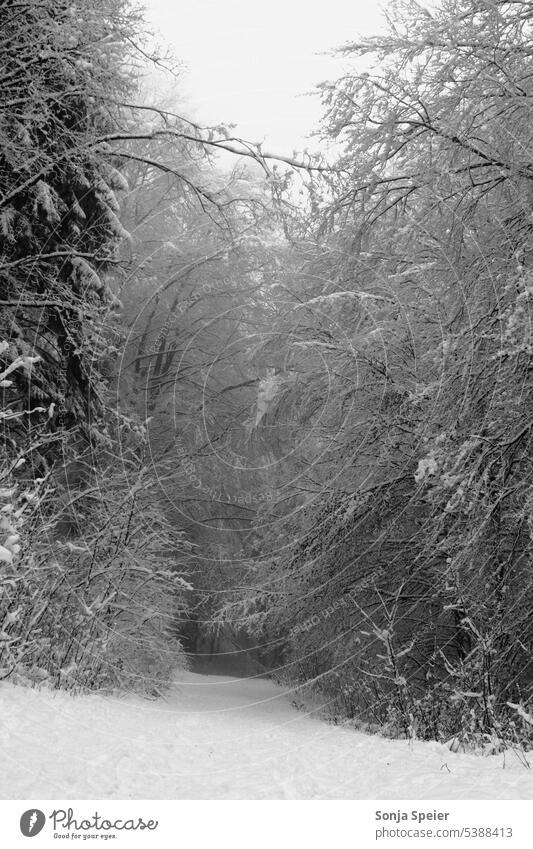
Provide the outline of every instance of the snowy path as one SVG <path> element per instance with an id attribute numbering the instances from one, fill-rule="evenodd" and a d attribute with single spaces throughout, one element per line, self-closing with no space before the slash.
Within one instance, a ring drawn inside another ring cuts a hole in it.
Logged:
<path id="1" fill-rule="evenodd" d="M 192 799 L 370 799 L 533 798 L 533 770 L 525 769 L 515 754 L 509 752 L 504 758 L 453 754 L 440 744 L 392 741 L 331 725 L 295 709 L 279 686 L 262 679 L 242 679 L 182 673 L 166 700 L 150 701 L 136 697 L 118 698 L 95 696 L 73 698 L 64 693 L 26 689 L 5 683 L 0 685 L 0 798 L 59 799 L 121 798 Z"/>

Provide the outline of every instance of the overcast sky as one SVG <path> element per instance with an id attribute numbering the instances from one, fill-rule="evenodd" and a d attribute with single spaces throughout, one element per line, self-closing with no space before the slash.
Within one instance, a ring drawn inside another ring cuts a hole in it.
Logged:
<path id="1" fill-rule="evenodd" d="M 183 79 L 183 90 L 198 119 L 207 123 L 230 122 L 238 124 L 238 133 L 251 141 L 266 141 L 265 148 L 291 154 L 293 148 L 316 147 L 316 142 L 306 142 L 305 137 L 316 125 L 321 112 L 318 98 L 304 96 L 317 82 L 339 76 L 343 68 L 342 59 L 316 55 L 363 34 L 371 34 L 379 30 L 382 19 L 378 0 L 268 0 L 264 4 L 249 0 L 144 0 L 148 18 L 161 32 L 176 56 L 187 64 Z"/>

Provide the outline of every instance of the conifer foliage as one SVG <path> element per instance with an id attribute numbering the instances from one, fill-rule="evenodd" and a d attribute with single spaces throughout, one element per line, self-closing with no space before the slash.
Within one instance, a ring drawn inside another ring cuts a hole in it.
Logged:
<path id="1" fill-rule="evenodd" d="M 118 218 L 117 190 L 128 186 L 98 138 L 115 125 L 116 114 L 112 103 L 128 90 L 130 75 L 126 37 L 134 24 L 122 3 L 104 1 L 89 5 L 66 2 L 6 2 L 0 8 L 2 23 L 0 150 L 1 335 L 10 341 L 10 354 L 36 352 L 47 366 L 29 383 L 21 371 L 15 376 L 9 397 L 19 408 L 45 404 L 53 426 L 85 426 L 89 418 L 102 415 L 101 361 L 106 349 L 97 325 L 113 301 L 104 273 L 116 259 L 115 250 L 124 233 Z M 15 427 L 17 438 L 22 438 L 21 422 Z"/>

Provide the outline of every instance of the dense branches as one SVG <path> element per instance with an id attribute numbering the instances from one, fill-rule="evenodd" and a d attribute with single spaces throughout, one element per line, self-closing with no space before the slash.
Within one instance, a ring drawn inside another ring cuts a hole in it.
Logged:
<path id="1" fill-rule="evenodd" d="M 314 432 L 290 460 L 293 474 L 305 476 L 311 497 L 293 484 L 272 507 L 277 532 L 265 540 L 277 550 L 248 576 L 254 588 L 225 615 L 253 610 L 250 620 L 262 635 L 284 642 L 288 674 L 318 683 L 349 713 L 401 733 L 493 741 L 526 738 L 530 733 L 509 705 L 531 700 L 533 632 L 530 625 L 533 585 L 530 578 L 531 426 L 531 134 L 531 5 L 450 0 L 423 16 L 417 3 L 394 4 L 390 34 L 343 48 L 346 57 L 377 56 L 375 67 L 323 87 L 328 110 L 324 131 L 344 144 L 332 201 L 330 183 L 316 230 L 319 245 L 298 290 L 298 315 L 283 360 L 298 377 L 298 390 L 288 381 L 271 414 L 270 425 L 289 416 L 295 429 Z"/>

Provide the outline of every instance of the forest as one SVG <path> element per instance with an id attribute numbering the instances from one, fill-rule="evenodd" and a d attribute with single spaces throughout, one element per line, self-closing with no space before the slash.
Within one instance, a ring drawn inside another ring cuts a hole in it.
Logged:
<path id="1" fill-rule="evenodd" d="M 175 672 L 219 651 L 228 660 L 326 701 L 332 719 L 389 736 L 503 748 L 533 745 L 533 333 L 533 0 L 442 0 L 429 10 L 413 0 L 389 3 L 387 32 L 338 46 L 350 72 L 321 85 L 323 155 L 272 151 L 235 135 L 233 125 L 202 126 L 181 108 L 178 62 L 159 47 L 137 6 L 126 0 L 0 0 L 0 682 L 81 692 L 133 692 L 160 697 Z M 166 81 L 160 96 L 148 93 L 147 78 Z"/>

